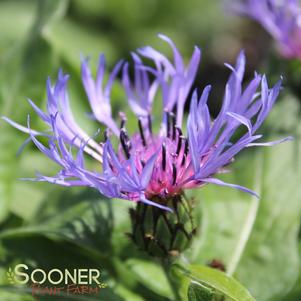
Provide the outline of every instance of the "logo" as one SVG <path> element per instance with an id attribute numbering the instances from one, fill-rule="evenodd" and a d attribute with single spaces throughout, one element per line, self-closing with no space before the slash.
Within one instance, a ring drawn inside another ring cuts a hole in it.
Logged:
<path id="1" fill-rule="evenodd" d="M 69 294 L 78 295 L 85 295 L 92 294 L 97 295 L 101 289 L 105 288 L 107 285 L 101 281 L 101 272 L 97 269 L 89 269 L 85 268 L 79 269 L 62 269 L 54 268 L 48 271 L 39 268 L 31 269 L 25 264 L 18 264 L 13 269 L 9 268 L 6 274 L 8 282 L 13 285 L 26 285 L 31 287 L 32 293 L 33 296 L 40 295 L 71 295 Z"/>

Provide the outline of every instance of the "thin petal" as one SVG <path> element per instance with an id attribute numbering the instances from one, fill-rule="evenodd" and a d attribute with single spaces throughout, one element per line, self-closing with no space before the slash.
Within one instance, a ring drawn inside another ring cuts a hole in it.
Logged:
<path id="1" fill-rule="evenodd" d="M 251 143 L 247 145 L 247 147 L 260 146 L 266 146 L 268 147 L 280 144 L 287 141 L 291 141 L 295 139 L 294 138 L 290 136 L 279 140 L 278 140 L 270 142 L 258 143 Z"/>
<path id="2" fill-rule="evenodd" d="M 253 191 L 249 189 L 239 185 L 228 183 L 227 183 L 215 178 L 204 178 L 206 179 L 202 179 L 202 182 L 214 184 L 216 185 L 229 187 L 234 188 L 240 190 L 244 192 L 246 192 L 254 196 L 259 199 L 258 193 L 257 195 L 254 191 Z"/>
<path id="3" fill-rule="evenodd" d="M 165 210 L 171 212 L 172 212 L 174 211 L 170 208 L 166 206 L 162 205 L 161 205 L 158 203 L 151 201 L 147 199 L 142 195 L 140 198 L 140 201 L 148 205 L 149 205 Z"/>

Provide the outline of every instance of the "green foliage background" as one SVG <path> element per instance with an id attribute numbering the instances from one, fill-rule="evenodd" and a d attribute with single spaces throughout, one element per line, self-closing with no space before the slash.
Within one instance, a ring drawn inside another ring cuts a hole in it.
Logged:
<path id="1" fill-rule="evenodd" d="M 193 192 L 196 202 L 196 211 L 201 221 L 200 233 L 185 257 L 194 266 L 192 279 L 201 281 L 191 285 L 187 295 L 188 279 L 184 277 L 179 285 L 182 300 L 211 300 L 216 290 L 235 300 L 244 300 L 241 293 L 230 286 L 223 290 L 223 276 L 216 288 L 211 280 L 220 279 L 200 267 L 215 259 L 222 260 L 230 274 L 240 281 L 258 301 L 296 301 L 301 299 L 301 286 L 300 265 L 301 245 L 299 239 L 301 205 L 300 138 L 301 131 L 300 110 L 300 96 L 301 63 L 283 61 L 275 52 L 268 35 L 253 23 L 227 14 L 220 1 L 204 0 L 127 0 L 0 0 L 0 115 L 8 116 L 24 125 L 30 112 L 32 128 L 44 127 L 30 109 L 25 97 L 33 99 L 38 105 L 45 106 L 45 82 L 48 75 L 54 78 L 60 66 L 72 76 L 69 85 L 72 107 L 81 125 L 92 134 L 97 128 L 82 112 L 89 110 L 80 81 L 80 54 L 91 56 L 91 65 L 95 65 L 100 52 L 105 53 L 110 67 L 120 58 L 129 58 L 129 53 L 138 47 L 150 44 L 170 53 L 169 49 L 155 35 L 160 32 L 171 36 L 188 60 L 195 43 L 202 48 L 203 56 L 197 86 L 202 88 L 209 83 L 215 85 L 210 101 L 212 114 L 218 110 L 229 71 L 223 66 L 224 61 L 233 63 L 241 47 L 246 50 L 248 61 L 247 77 L 252 76 L 254 69 L 267 73 L 273 84 L 281 74 L 285 79 L 285 89 L 262 131 L 268 140 L 290 135 L 295 135 L 295 141 L 268 149 L 248 150 L 238 157 L 231 173 L 225 179 L 253 188 L 262 196 L 259 201 L 237 191 L 209 186 Z M 56 167 L 29 144 L 20 156 L 16 154 L 26 136 L 1 121 L 0 131 L 0 299 L 6 301 L 35 300 L 26 290 L 13 287 L 8 282 L 6 272 L 10 266 L 23 262 L 42 268 L 93 267 L 103 270 L 103 279 L 108 285 L 96 299 L 92 296 L 79 297 L 74 300 L 137 301 L 175 300 L 173 290 L 161 266 L 135 249 L 124 233 L 130 231 L 128 212 L 131 204 L 118 200 L 108 200 L 88 189 L 67 189 L 46 184 L 19 181 L 18 178 L 34 176 L 36 170 L 50 175 L 56 172 Z M 124 97 L 118 85 L 114 89 L 114 110 L 126 110 Z M 73 300 L 69 295 L 55 300 Z M 41 300 L 54 300 L 54 297 L 41 297 Z"/>

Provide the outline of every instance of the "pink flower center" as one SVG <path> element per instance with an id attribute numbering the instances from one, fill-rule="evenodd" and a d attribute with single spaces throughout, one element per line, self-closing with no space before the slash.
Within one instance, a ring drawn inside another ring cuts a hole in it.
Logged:
<path id="1" fill-rule="evenodd" d="M 133 158 L 135 167 L 139 175 L 141 175 L 144 167 L 154 154 L 157 154 L 151 177 L 145 192 L 145 196 L 150 199 L 157 197 L 166 198 L 175 195 L 180 194 L 184 189 L 189 188 L 199 187 L 200 183 L 193 180 L 194 171 L 189 150 L 188 139 L 182 135 L 182 131 L 175 126 L 168 128 L 166 137 L 152 134 L 151 128 L 148 132 L 144 131 L 140 121 L 139 123 L 140 134 L 136 134 L 129 138 L 124 128 L 121 128 L 120 137 L 120 143 L 118 155 L 121 163 L 126 165 L 126 159 Z M 129 165 L 128 171 L 131 176 L 131 168 Z"/>

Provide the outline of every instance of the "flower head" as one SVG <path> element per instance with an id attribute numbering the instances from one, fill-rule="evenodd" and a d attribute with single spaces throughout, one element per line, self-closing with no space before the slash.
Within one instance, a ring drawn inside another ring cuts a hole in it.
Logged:
<path id="1" fill-rule="evenodd" d="M 299 5 L 298 0 L 238 0 L 235 9 L 240 14 L 248 16 L 261 24 L 273 37 L 277 41 L 279 50 L 282 55 L 288 58 L 301 58 L 301 8 Z"/>
<path id="2" fill-rule="evenodd" d="M 181 195 L 184 190 L 199 187 L 209 183 L 237 188 L 253 194 L 249 189 L 233 184 L 226 183 L 213 176 L 221 172 L 243 148 L 258 145 L 272 145 L 281 141 L 269 143 L 257 143 L 261 136 L 255 134 L 270 111 L 281 89 L 281 80 L 272 88 L 268 87 L 266 77 L 256 74 L 243 90 L 242 85 L 245 66 L 245 57 L 242 51 L 238 57 L 236 67 L 226 66 L 232 71 L 226 86 L 222 107 L 217 117 L 213 121 L 210 115 L 207 103 L 211 87 L 205 87 L 200 97 L 196 91 L 190 95 L 201 57 L 200 48 L 195 48 L 189 63 L 185 65 L 183 58 L 172 41 L 165 36 L 159 36 L 172 47 L 174 58 L 173 62 L 151 47 L 140 48 L 133 56 L 134 80 L 131 82 L 128 63 L 118 62 L 105 83 L 105 60 L 103 55 L 100 56 L 96 79 L 91 74 L 87 60 L 82 61 L 82 80 L 92 111 L 94 119 L 106 127 L 103 141 L 98 141 L 98 136 L 91 137 L 79 126 L 70 109 L 67 88 L 69 76 L 59 72 L 57 81 L 53 87 L 49 78 L 47 82 L 47 112 L 44 112 L 29 99 L 30 105 L 50 130 L 44 133 L 31 129 L 29 117 L 26 128 L 4 117 L 11 125 L 28 134 L 38 149 L 61 167 L 61 171 L 55 176 L 51 177 L 39 174 L 35 180 L 48 182 L 66 186 L 89 186 L 97 189 L 104 195 L 152 205 L 169 210 L 165 201 L 175 196 Z M 111 104 L 111 88 L 119 73 L 128 103 L 137 118 L 137 132 L 131 136 L 127 132 L 127 121 L 124 113 L 120 113 L 120 127 L 114 119 Z M 152 111 L 153 103 L 161 99 L 163 108 L 160 132 L 154 132 Z M 85 166 L 85 153 L 95 159 L 96 167 L 102 166 L 99 170 L 88 170 Z M 186 134 L 183 129 L 184 117 L 184 104 L 190 100 L 190 109 L 187 121 Z M 233 138 L 237 131 L 242 125 L 247 130 L 238 140 Z M 38 136 L 45 136 L 48 140 L 48 147 L 39 141 Z M 143 62 L 143 57 L 153 61 L 153 66 L 146 66 Z M 114 136 L 117 137 L 119 147 L 113 148 Z"/>

